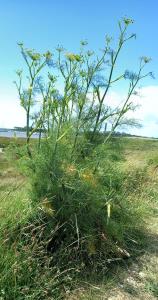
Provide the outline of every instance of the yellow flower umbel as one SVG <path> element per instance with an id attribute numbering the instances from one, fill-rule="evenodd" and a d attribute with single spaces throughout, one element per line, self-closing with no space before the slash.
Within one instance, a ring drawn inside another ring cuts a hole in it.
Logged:
<path id="1" fill-rule="evenodd" d="M 81 178 L 82 179 L 86 182 L 93 185 L 95 188 L 97 185 L 97 181 L 94 174 L 93 175 L 92 171 L 88 170 L 84 170 L 83 174 L 82 172 L 80 176 Z"/>
<path id="2" fill-rule="evenodd" d="M 75 165 L 73 164 L 68 164 L 64 161 L 62 165 L 62 169 L 66 175 L 71 176 L 73 176 L 77 174 L 77 169 Z"/>
<path id="3" fill-rule="evenodd" d="M 74 175 L 75 174 L 77 170 L 75 166 L 72 164 L 71 164 L 67 166 L 66 171 L 69 175 Z"/>
<path id="4" fill-rule="evenodd" d="M 65 55 L 68 60 L 72 62 L 75 61 L 79 62 L 81 60 L 81 56 L 77 54 L 71 53 L 66 53 Z"/>

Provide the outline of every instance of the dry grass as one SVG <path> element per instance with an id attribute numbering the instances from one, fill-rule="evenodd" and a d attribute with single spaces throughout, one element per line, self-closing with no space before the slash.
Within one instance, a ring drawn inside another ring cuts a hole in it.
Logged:
<path id="1" fill-rule="evenodd" d="M 138 140 L 132 139 L 132 141 L 127 139 L 125 147 L 125 161 L 117 162 L 121 168 L 127 170 L 144 169 L 148 174 L 148 181 L 144 184 L 142 194 L 138 196 L 141 197 L 141 201 L 147 202 L 151 210 L 149 217 L 146 221 L 147 242 L 143 248 L 139 249 L 139 253 L 137 259 L 131 259 L 130 262 L 125 262 L 121 265 L 116 263 L 109 274 L 105 274 L 105 277 L 100 282 L 96 281 L 96 278 L 91 278 L 91 281 L 80 281 L 78 289 L 73 292 L 67 291 L 65 299 L 72 300 L 145 300 L 156 300 L 158 296 L 158 267 L 158 254 L 158 227 L 157 210 L 158 188 L 158 172 L 157 168 L 158 154 L 158 142 L 156 141 Z M 3 153 L 0 153 L 0 200 L 1 198 L 0 208 L 1 228 L 4 224 L 8 223 L 10 227 L 15 225 L 18 222 L 23 222 L 31 212 L 30 200 L 28 197 L 27 191 L 25 183 L 25 178 L 9 165 Z M 133 200 L 133 201 L 137 201 L 137 194 Z M 11 299 L 1 297 L 0 299 Z M 47 276 L 43 278 L 46 280 Z"/>

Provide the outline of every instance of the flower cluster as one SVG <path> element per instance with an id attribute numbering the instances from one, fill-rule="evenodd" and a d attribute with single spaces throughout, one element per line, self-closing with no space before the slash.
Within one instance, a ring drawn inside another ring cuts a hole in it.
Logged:
<path id="1" fill-rule="evenodd" d="M 87 40 L 81 40 L 80 42 L 81 46 L 85 46 L 89 44 L 88 43 Z"/>
<path id="2" fill-rule="evenodd" d="M 63 46 L 58 45 L 56 49 L 58 52 L 63 52 L 65 50 Z"/>
<path id="3" fill-rule="evenodd" d="M 40 60 L 41 56 L 41 54 L 33 51 L 34 50 L 26 50 L 26 54 L 34 61 L 36 61 Z"/>
<path id="4" fill-rule="evenodd" d="M 47 51 L 43 56 L 45 57 L 47 66 L 50 67 L 56 67 L 56 65 L 53 60 L 52 57 L 53 56 L 51 52 L 49 51 Z"/>
<path id="5" fill-rule="evenodd" d="M 134 23 L 134 20 L 130 18 L 126 18 L 126 16 L 123 20 L 126 26 L 127 26 Z"/>
<path id="6" fill-rule="evenodd" d="M 68 60 L 72 62 L 73 61 L 75 61 L 80 62 L 81 60 L 81 56 L 77 54 L 71 53 L 66 53 L 65 55 Z"/>
<path id="7" fill-rule="evenodd" d="M 145 64 L 149 63 L 151 60 L 151 58 L 146 56 L 142 56 L 141 59 Z"/>
<path id="8" fill-rule="evenodd" d="M 88 49 L 87 54 L 89 57 L 93 55 L 94 53 L 95 52 L 89 50 Z"/>

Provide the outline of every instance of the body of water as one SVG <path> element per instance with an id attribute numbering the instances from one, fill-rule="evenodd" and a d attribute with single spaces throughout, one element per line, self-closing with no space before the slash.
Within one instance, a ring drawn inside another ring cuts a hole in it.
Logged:
<path id="1" fill-rule="evenodd" d="M 0 137 L 10 137 L 8 138 L 15 137 L 22 138 L 26 138 L 26 132 L 14 131 L 0 131 Z M 37 138 L 39 137 L 39 133 L 34 133 L 32 136 L 32 138 Z"/>

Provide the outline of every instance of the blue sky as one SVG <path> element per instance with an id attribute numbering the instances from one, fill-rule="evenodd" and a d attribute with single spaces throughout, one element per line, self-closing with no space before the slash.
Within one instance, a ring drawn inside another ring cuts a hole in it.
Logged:
<path id="1" fill-rule="evenodd" d="M 34 48 L 39 51 L 52 50 L 59 44 L 61 44 L 70 51 L 78 51 L 80 39 L 87 39 L 89 42 L 89 48 L 96 50 L 102 48 L 104 44 L 105 36 L 107 33 L 117 38 L 117 22 L 121 17 L 128 16 L 134 19 L 135 22 L 130 31 L 137 34 L 137 39 L 129 42 L 128 46 L 123 51 L 118 68 L 132 69 L 136 69 L 137 63 L 140 56 L 145 55 L 152 57 L 152 61 L 146 71 L 153 71 L 156 77 L 155 81 L 149 78 L 144 81 L 143 85 L 151 91 L 152 99 L 148 93 L 144 96 L 150 111 L 149 115 L 143 114 L 141 108 L 140 115 L 140 119 L 143 119 L 144 128 L 138 133 L 158 136 L 158 125 L 153 126 L 153 122 L 158 123 L 158 37 L 158 20 L 157 16 L 158 8 L 158 0 L 152 0 L 148 1 L 140 0 L 122 0 L 118 1 L 94 0 L 81 1 L 47 0 L 43 1 L 31 0 L 24 1 L 16 0 L 8 0 L 4 1 L 0 0 L 0 37 L 1 41 L 0 54 L 0 127 L 5 126 L 24 125 L 25 121 L 24 115 L 18 104 L 17 94 L 13 82 L 15 78 L 15 70 L 23 66 L 23 62 L 17 46 L 17 41 L 23 41 L 27 48 Z M 146 106 L 146 114 L 148 110 Z"/>

